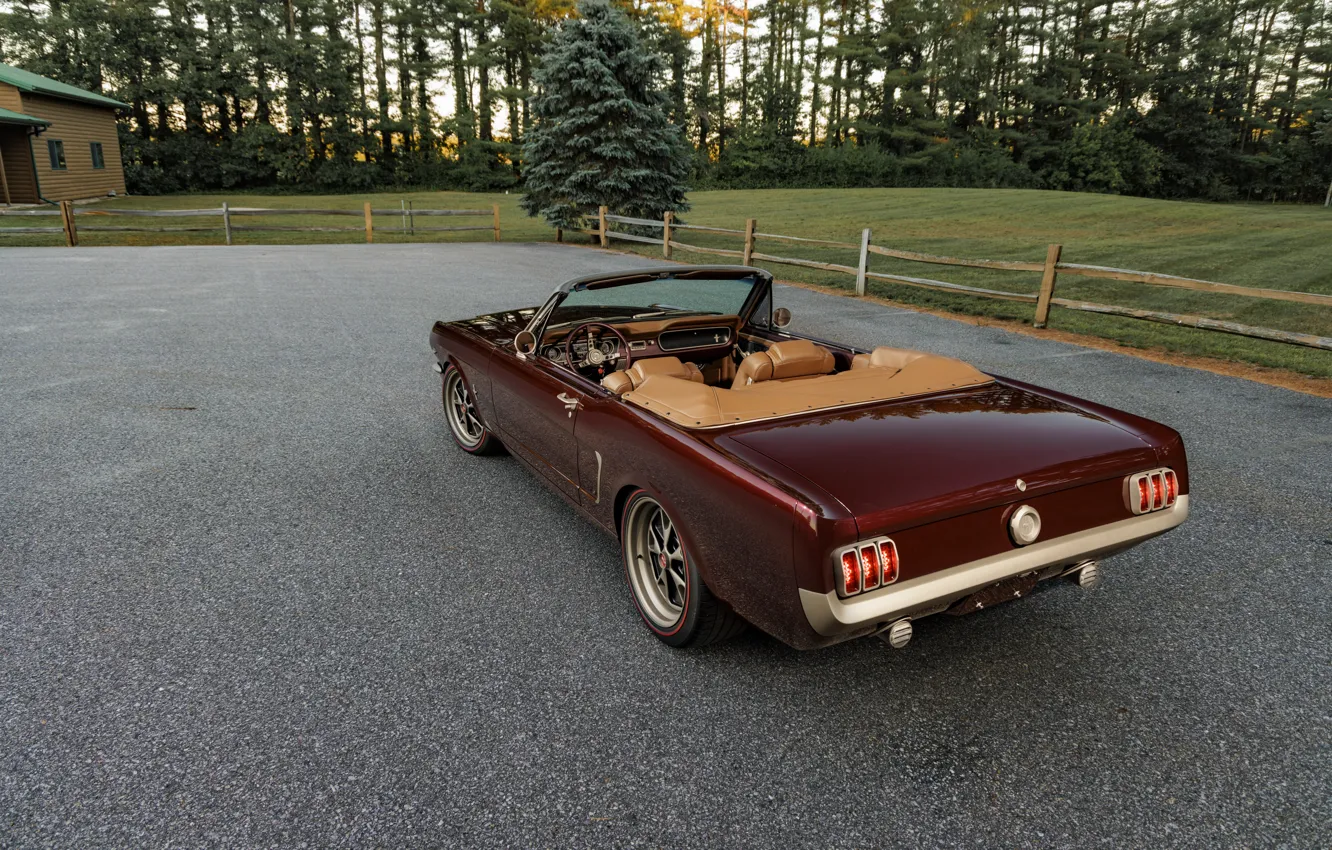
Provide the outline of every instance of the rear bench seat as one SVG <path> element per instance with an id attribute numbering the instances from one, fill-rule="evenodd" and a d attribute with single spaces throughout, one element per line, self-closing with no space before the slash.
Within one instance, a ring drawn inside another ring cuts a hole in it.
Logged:
<path id="1" fill-rule="evenodd" d="M 661 374 L 649 375 L 622 396 L 626 401 L 690 428 L 703 428 L 771 418 L 989 384 L 994 379 L 962 361 L 921 352 L 882 347 L 867 355 L 857 355 L 850 371 L 806 377 L 800 381 L 766 380 L 731 389 L 717 388 L 687 378 Z"/>

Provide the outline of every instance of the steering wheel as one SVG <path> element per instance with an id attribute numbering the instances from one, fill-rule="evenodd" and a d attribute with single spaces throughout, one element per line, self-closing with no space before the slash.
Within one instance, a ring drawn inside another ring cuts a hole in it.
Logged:
<path id="1" fill-rule="evenodd" d="M 623 360 L 622 368 L 627 370 L 632 362 L 632 356 L 626 339 L 619 330 L 608 324 L 600 322 L 587 322 L 573 329 L 566 338 L 565 343 L 566 362 L 572 368 L 582 372 L 594 372 L 598 380 L 614 369 L 620 367 L 620 361 Z M 604 354 L 596 344 L 596 338 L 593 333 L 593 329 L 602 329 L 617 339 L 619 344 L 615 352 L 609 355 Z M 584 359 L 580 362 L 575 361 L 573 343 L 580 334 L 585 334 L 587 338 Z"/>

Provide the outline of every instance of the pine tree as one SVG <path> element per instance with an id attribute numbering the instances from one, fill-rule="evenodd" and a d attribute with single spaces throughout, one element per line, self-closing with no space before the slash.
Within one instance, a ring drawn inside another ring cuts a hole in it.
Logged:
<path id="1" fill-rule="evenodd" d="M 579 0 L 576 17 L 568 20 L 552 40 L 534 79 L 541 93 L 532 102 L 535 121 L 525 140 L 526 186 L 522 206 L 531 216 L 541 215 L 554 227 L 575 227 L 589 208 L 604 204 L 619 214 L 658 219 L 665 211 L 686 211 L 684 178 L 690 161 L 679 130 L 668 118 L 669 100 L 661 85 L 666 78 L 664 61 L 644 47 L 633 24 L 606 0 Z"/>

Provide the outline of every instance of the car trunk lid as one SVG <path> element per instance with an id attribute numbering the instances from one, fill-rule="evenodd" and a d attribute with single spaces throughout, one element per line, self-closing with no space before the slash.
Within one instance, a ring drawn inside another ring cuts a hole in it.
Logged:
<path id="1" fill-rule="evenodd" d="M 717 442 L 733 441 L 796 472 L 838 499 L 855 516 L 861 534 L 882 533 L 921 521 L 922 507 L 933 521 L 1151 467 L 1156 455 L 1144 441 L 1108 420 L 1024 389 L 995 384 L 984 388 L 775 421 L 730 431 Z"/>

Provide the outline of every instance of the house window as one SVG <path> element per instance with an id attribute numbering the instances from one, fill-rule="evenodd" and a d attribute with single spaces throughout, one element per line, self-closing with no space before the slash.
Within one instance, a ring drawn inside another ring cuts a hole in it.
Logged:
<path id="1" fill-rule="evenodd" d="M 103 146 L 101 142 L 91 142 L 90 144 L 92 163 L 93 169 L 105 169 L 105 164 Z"/>
<path id="2" fill-rule="evenodd" d="M 50 159 L 50 165 L 52 170 L 66 170 L 67 166 L 64 149 L 63 141 L 59 140 L 48 140 L 48 151 Z"/>

